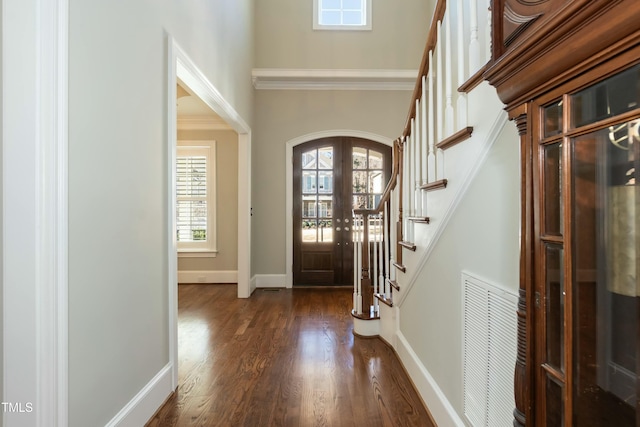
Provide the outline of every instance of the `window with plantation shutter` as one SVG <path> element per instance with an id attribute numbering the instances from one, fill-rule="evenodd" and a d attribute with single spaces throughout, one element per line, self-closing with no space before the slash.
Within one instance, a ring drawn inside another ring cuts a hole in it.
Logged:
<path id="1" fill-rule="evenodd" d="M 215 249 L 215 224 L 214 171 L 212 167 L 215 163 L 213 157 L 215 152 L 213 142 L 206 146 L 178 146 L 176 156 L 176 236 L 179 252 L 204 253 L 214 257 Z"/>

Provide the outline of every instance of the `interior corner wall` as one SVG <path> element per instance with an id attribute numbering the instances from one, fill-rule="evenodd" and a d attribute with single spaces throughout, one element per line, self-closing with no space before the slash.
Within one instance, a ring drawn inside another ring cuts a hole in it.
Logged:
<path id="1" fill-rule="evenodd" d="M 393 140 L 401 133 L 410 103 L 411 91 L 332 91 L 258 90 L 255 95 L 256 109 L 252 158 L 253 215 L 252 220 L 252 261 L 254 274 L 286 274 L 285 257 L 286 244 L 285 235 L 286 211 L 285 176 L 286 166 L 285 151 L 287 141 L 308 134 L 331 130 L 353 130 L 377 134 Z"/>
<path id="2" fill-rule="evenodd" d="M 253 90 L 250 77 L 253 64 L 253 0 L 216 0 L 189 2 L 178 0 L 130 0 L 126 1 L 70 0 L 69 5 L 69 254 L 69 426 L 74 427 L 107 425 L 169 364 L 168 258 L 168 116 L 168 36 L 173 39 L 246 123 L 252 124 Z"/>
<path id="3" fill-rule="evenodd" d="M 237 271 L 238 237 L 238 137 L 236 132 L 229 130 L 178 130 L 178 143 L 182 141 L 215 140 L 216 144 L 216 224 L 217 256 L 213 258 L 178 258 L 178 271 Z"/>
<path id="4" fill-rule="evenodd" d="M 4 359 L 4 323 L 3 308 L 4 304 L 3 291 L 4 286 L 0 285 L 0 402 L 4 402 Z M 0 142 L 0 242 L 4 242 L 3 230 L 4 228 L 3 214 L 4 210 L 3 199 L 3 146 Z M 3 43 L 3 17 L 2 12 L 3 8 L 0 2 L 0 100 L 3 99 L 3 83 L 2 64 L 4 60 L 2 49 Z M 4 244 L 0 244 L 0 277 L 4 277 L 4 248 Z M 3 103 L 0 101 L 0 135 L 3 135 Z M 0 427 L 3 427 L 3 416 L 0 415 Z"/>
<path id="5" fill-rule="evenodd" d="M 428 372 L 461 418 L 463 413 L 463 368 L 463 327 L 461 274 L 464 270 L 491 283 L 516 293 L 519 285 L 519 231 L 520 205 L 519 138 L 514 125 L 508 122 L 489 151 L 485 160 L 463 197 L 428 259 L 422 266 L 414 284 L 399 309 L 400 330 Z M 515 367 L 507 365 L 508 372 L 512 372 Z"/>

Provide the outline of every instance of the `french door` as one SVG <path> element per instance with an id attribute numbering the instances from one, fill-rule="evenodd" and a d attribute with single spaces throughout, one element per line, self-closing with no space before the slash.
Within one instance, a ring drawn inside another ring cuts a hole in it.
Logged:
<path id="1" fill-rule="evenodd" d="M 336 285 L 353 286 L 353 262 L 352 209 L 372 209 L 376 207 L 390 176 L 391 168 L 391 147 L 373 141 L 350 137 L 333 137 L 315 140 L 296 146 L 293 151 L 293 285 Z"/>
<path id="2" fill-rule="evenodd" d="M 640 279 L 638 275 L 640 264 L 640 136 L 640 64 L 620 72 L 610 72 L 594 83 L 576 82 L 533 102 L 533 154 L 535 269 L 533 304 L 535 323 L 534 330 L 535 426 L 640 427 Z"/>

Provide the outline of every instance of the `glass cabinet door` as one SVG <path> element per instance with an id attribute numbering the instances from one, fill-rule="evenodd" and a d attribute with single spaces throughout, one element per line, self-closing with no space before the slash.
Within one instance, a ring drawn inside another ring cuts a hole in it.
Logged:
<path id="1" fill-rule="evenodd" d="M 537 142 L 537 165 L 534 169 L 536 191 L 535 214 L 536 255 L 535 308 L 535 363 L 536 425 L 589 427 L 640 426 L 639 400 L 640 348 L 640 281 L 638 275 L 640 260 L 640 187 L 637 182 L 640 164 L 640 65 L 629 69 L 577 92 L 563 94 L 540 105 L 533 115 L 539 125 L 533 136 Z"/>

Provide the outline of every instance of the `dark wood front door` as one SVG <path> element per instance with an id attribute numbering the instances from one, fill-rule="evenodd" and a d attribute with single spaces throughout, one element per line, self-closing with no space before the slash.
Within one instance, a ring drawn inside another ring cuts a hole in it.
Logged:
<path id="1" fill-rule="evenodd" d="M 337 285 L 352 286 L 354 278 L 353 266 L 352 209 L 375 208 L 390 176 L 391 158 L 391 147 L 373 141 L 350 137 L 331 137 L 308 142 L 295 147 L 293 153 L 293 285 Z"/>

